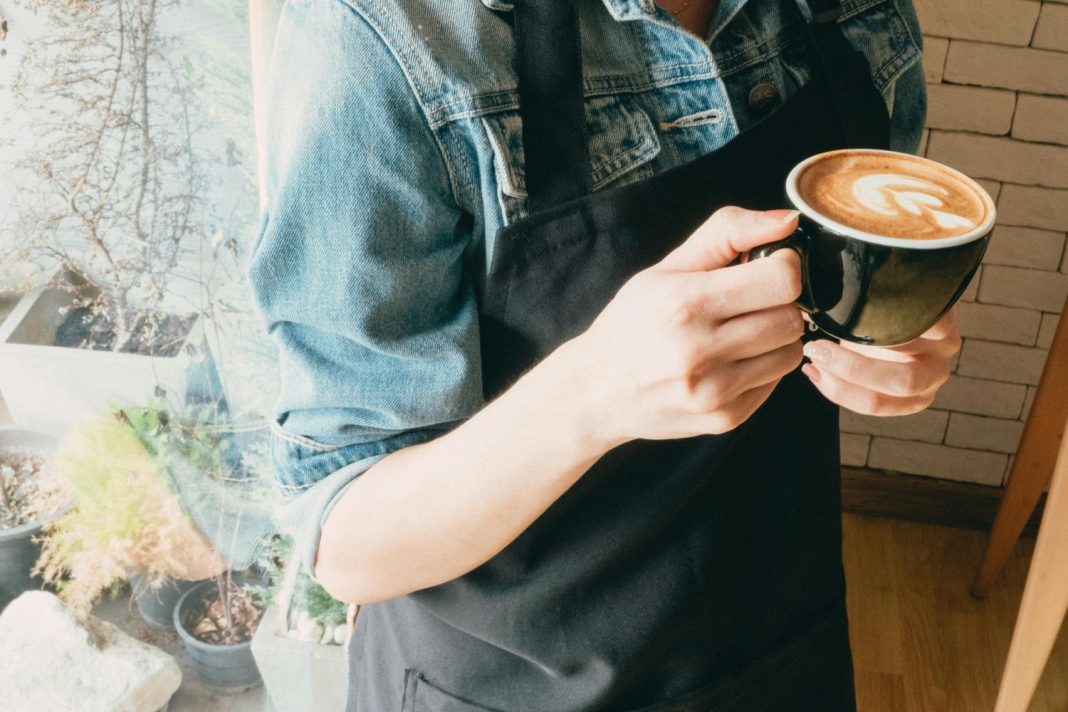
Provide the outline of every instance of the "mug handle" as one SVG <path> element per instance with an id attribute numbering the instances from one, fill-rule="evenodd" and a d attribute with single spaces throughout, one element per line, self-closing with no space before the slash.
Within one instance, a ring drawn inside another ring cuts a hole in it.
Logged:
<path id="1" fill-rule="evenodd" d="M 749 251 L 747 260 L 766 257 L 782 249 L 792 249 L 799 255 L 801 266 L 802 291 L 799 298 L 795 303 L 804 311 L 810 314 L 816 313 L 818 309 L 813 298 L 809 268 L 808 245 L 808 238 L 803 229 L 800 225 L 791 235 L 784 239 L 762 245 Z"/>

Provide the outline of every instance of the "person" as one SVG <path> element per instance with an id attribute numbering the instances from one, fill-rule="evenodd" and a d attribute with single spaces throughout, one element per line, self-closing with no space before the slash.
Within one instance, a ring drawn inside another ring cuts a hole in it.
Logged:
<path id="1" fill-rule="evenodd" d="M 460 0 L 289 0 L 283 10 L 271 63 L 266 153 L 267 203 L 247 274 L 280 357 L 282 379 L 271 443 L 288 522 L 316 578 L 337 598 L 360 605 L 349 647 L 349 711 L 851 710 L 855 708 L 841 560 L 837 407 L 874 415 L 903 415 L 928 407 L 961 343 L 951 313 L 921 338 L 902 347 L 866 347 L 808 335 L 799 309 L 800 267 L 791 249 L 748 262 L 741 255 L 793 232 L 797 214 L 782 207 L 787 169 L 812 153 L 850 145 L 916 151 L 925 115 L 920 31 L 908 0 Z"/>

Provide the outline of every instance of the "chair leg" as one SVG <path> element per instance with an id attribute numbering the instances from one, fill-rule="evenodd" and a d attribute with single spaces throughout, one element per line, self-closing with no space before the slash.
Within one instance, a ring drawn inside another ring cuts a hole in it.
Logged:
<path id="1" fill-rule="evenodd" d="M 983 560 L 971 589 L 972 595 L 977 598 L 984 598 L 1002 570 L 1025 525 L 1032 514 L 1052 473 L 1061 435 L 1062 426 L 1068 416 L 1068 316 L 1059 321 L 1044 369 L 990 536 Z"/>
<path id="2" fill-rule="evenodd" d="M 1068 610 L 1068 424 L 1066 424 L 1054 471 L 1052 483 L 1030 567 L 994 712 L 1026 712 L 1047 662 Z"/>

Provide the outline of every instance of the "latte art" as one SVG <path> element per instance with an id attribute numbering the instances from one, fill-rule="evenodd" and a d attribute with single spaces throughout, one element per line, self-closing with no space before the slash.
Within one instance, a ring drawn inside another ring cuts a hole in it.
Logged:
<path id="1" fill-rule="evenodd" d="M 858 178 L 853 184 L 853 195 L 861 206 L 875 212 L 889 216 L 899 215 L 899 210 L 904 210 L 918 216 L 923 216 L 926 212 L 936 225 L 949 229 L 961 227 L 971 229 L 977 224 L 968 218 L 938 209 L 945 205 L 939 195 L 948 195 L 948 190 L 932 183 L 896 174 L 874 174 Z"/>
<path id="2" fill-rule="evenodd" d="M 814 211 L 837 223 L 876 235 L 915 239 L 937 239 L 962 235 L 978 227 L 992 210 L 989 199 L 975 183 L 952 170 L 928 160 L 900 154 L 858 150 L 845 150 L 826 153 L 804 168 L 797 181 L 798 192 Z"/>

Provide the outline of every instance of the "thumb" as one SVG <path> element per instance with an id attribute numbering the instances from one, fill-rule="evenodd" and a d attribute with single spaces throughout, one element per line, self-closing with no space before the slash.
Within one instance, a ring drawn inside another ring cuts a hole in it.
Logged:
<path id="1" fill-rule="evenodd" d="M 786 238 L 796 229 L 798 212 L 793 210 L 753 211 L 734 206 L 727 206 L 718 210 L 679 246 L 665 257 L 659 264 L 663 268 L 680 271 L 706 271 L 726 267 L 740 255 L 761 245 Z"/>

